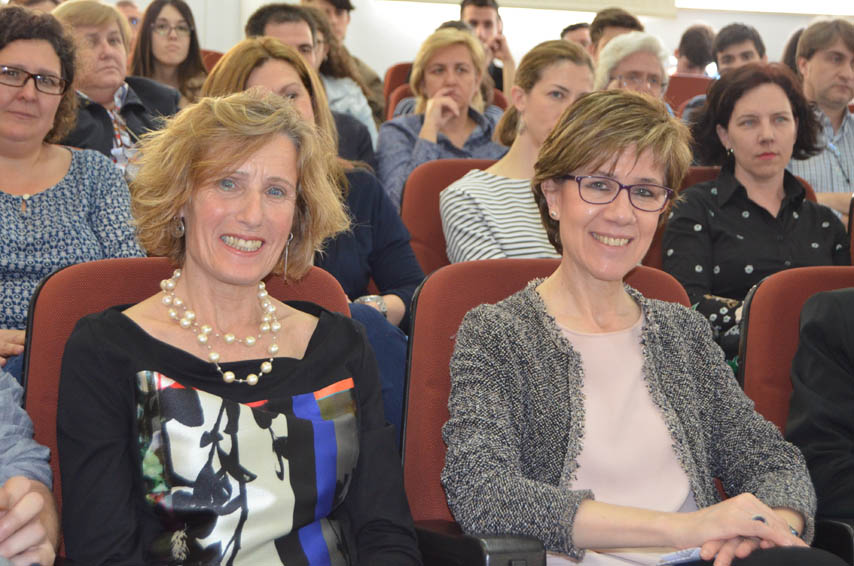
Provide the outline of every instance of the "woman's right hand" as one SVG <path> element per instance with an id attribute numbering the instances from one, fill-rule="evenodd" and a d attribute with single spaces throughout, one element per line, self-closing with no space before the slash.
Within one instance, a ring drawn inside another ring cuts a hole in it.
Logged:
<path id="1" fill-rule="evenodd" d="M 0 329 L 0 367 L 4 366 L 8 358 L 23 353 L 25 341 L 25 331 L 12 329 Z"/>
<path id="2" fill-rule="evenodd" d="M 729 566 L 734 557 L 744 558 L 757 548 L 769 548 L 775 546 L 807 546 L 805 542 L 791 533 L 789 525 L 784 518 L 753 495 L 746 492 L 717 504 L 697 511 L 676 516 L 680 524 L 676 529 L 676 546 L 680 548 L 701 547 L 701 557 L 705 560 L 714 560 L 714 566 Z"/>
<path id="3" fill-rule="evenodd" d="M 419 137 L 435 142 L 439 132 L 450 120 L 459 116 L 460 112 L 457 102 L 449 95 L 453 90 L 450 86 L 438 90 L 432 97 L 428 99 L 424 114 L 424 122 L 420 132 Z"/>

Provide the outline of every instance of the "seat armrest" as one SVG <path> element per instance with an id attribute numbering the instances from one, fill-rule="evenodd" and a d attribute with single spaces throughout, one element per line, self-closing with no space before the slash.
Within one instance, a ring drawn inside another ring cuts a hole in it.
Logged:
<path id="1" fill-rule="evenodd" d="M 546 566 L 546 556 L 542 542 L 533 537 L 518 535 L 473 535 L 463 534 L 457 523 L 438 521 L 419 521 L 415 523 L 419 547 L 422 554 L 425 566 Z"/>
<path id="2" fill-rule="evenodd" d="M 815 534 L 813 545 L 814 547 L 829 551 L 842 559 L 848 564 L 854 566 L 854 519 L 844 519 L 816 518 Z"/>

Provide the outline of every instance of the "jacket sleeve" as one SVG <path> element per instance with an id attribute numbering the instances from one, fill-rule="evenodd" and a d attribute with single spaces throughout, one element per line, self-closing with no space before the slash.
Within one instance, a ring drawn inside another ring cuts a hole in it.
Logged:
<path id="1" fill-rule="evenodd" d="M 78 323 L 67 344 L 62 363 L 57 420 L 59 455 L 62 472 L 63 501 L 62 524 L 67 557 L 75 563 L 96 566 L 110 564 L 141 566 L 146 564 L 142 549 L 137 503 L 143 496 L 133 488 L 134 468 L 131 415 L 135 414 L 133 408 L 132 388 L 121 377 L 125 369 L 112 355 L 104 353 L 100 346 L 110 339 L 105 330 L 84 319 Z"/>
<path id="2" fill-rule="evenodd" d="M 793 392 L 786 431 L 787 438 L 799 446 L 806 459 L 818 497 L 818 514 L 828 517 L 851 517 L 854 513 L 854 350 L 851 343 L 854 328 L 850 322 L 854 316 L 854 291 L 847 289 L 841 291 L 817 294 L 808 300 L 802 311 L 799 343 L 792 367 Z"/>
<path id="3" fill-rule="evenodd" d="M 441 158 L 441 149 L 438 144 L 419 138 L 417 132 L 407 129 L 407 120 L 411 120 L 411 116 L 403 116 L 383 124 L 380 129 L 377 152 L 378 176 L 385 190 L 396 209 L 400 209 L 405 182 L 412 171 L 420 164 Z"/>
<path id="4" fill-rule="evenodd" d="M 346 516 L 356 539 L 359 566 L 420 566 L 421 560 L 411 515 L 404 491 L 402 469 L 394 438 L 394 428 L 385 421 L 376 361 L 364 335 L 360 329 L 362 355 L 354 371 L 354 379 L 357 384 L 360 422 L 359 458 L 350 489 L 340 509 Z"/>
<path id="5" fill-rule="evenodd" d="M 786 507 L 801 513 L 806 520 L 802 538 L 810 543 L 814 530 L 815 494 L 803 457 L 798 449 L 784 440 L 778 428 L 755 411 L 754 402 L 746 396 L 736 381 L 722 351 L 713 340 L 707 323 L 694 311 L 683 309 L 687 319 L 679 324 L 685 344 L 691 344 L 688 363 L 698 387 L 696 398 L 703 423 L 704 441 L 708 449 L 712 475 L 720 479 L 727 494 L 733 496 L 742 493 L 751 493 L 771 507 Z"/>
<path id="6" fill-rule="evenodd" d="M 498 243 L 478 204 L 466 190 L 464 184 L 467 179 L 463 179 L 451 185 L 440 193 L 440 210 L 443 229 L 446 241 L 448 259 L 453 263 L 483 259 L 503 258 L 507 256 Z"/>
<path id="7" fill-rule="evenodd" d="M 594 498 L 590 490 L 570 490 L 526 477 L 521 462 L 521 445 L 525 423 L 513 418 L 510 401 L 524 385 L 513 385 L 516 378 L 525 372 L 526 360 L 513 341 L 494 306 L 481 306 L 467 314 L 457 334 L 457 342 L 450 366 L 451 388 L 449 407 L 450 418 L 443 428 L 443 437 L 448 447 L 442 478 L 451 511 L 465 532 L 489 534 L 519 534 L 533 536 L 542 541 L 547 549 L 565 553 L 578 560 L 585 552 L 573 546 L 572 533 L 575 514 L 582 501 Z"/>

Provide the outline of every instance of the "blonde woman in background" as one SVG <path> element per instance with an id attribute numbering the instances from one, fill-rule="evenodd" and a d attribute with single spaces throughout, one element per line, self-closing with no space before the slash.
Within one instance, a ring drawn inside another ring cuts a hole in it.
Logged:
<path id="1" fill-rule="evenodd" d="M 557 257 L 545 234 L 531 188 L 535 160 L 540 147 L 562 114 L 579 96 L 593 89 L 593 63 L 585 50 L 577 44 L 559 40 L 540 43 L 524 56 L 516 72 L 514 85 L 511 90 L 512 105 L 505 113 L 498 125 L 497 137 L 500 142 L 511 148 L 504 157 L 486 170 L 473 170 L 444 190 L 440 196 L 441 215 L 450 262 L 458 262 L 479 259 L 517 257 Z"/>

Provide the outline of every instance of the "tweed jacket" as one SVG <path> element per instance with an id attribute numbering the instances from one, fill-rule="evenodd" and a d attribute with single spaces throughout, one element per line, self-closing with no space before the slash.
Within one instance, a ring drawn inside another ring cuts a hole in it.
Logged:
<path id="1" fill-rule="evenodd" d="M 442 478 L 451 511 L 466 532 L 524 534 L 539 538 L 548 550 L 581 559 L 585 552 L 572 544 L 573 519 L 581 501 L 596 497 L 590 490 L 571 490 L 582 446 L 585 420 L 582 387 L 584 378 L 580 356 L 561 333 L 535 288 L 542 280 L 534 280 L 521 291 L 494 305 L 480 305 L 467 314 L 458 332 L 455 351 L 451 361 L 450 420 L 443 426 L 443 436 L 448 448 Z M 806 516 L 805 540 L 812 540 L 815 494 L 801 453 L 783 439 L 776 427 L 756 413 L 752 402 L 741 391 L 712 336 L 708 321 L 699 314 L 678 304 L 646 299 L 632 288 L 626 288 L 643 310 L 644 321 L 642 331 L 643 375 L 654 404 L 661 410 L 677 459 L 686 473 L 698 507 L 707 507 L 721 501 L 713 479 L 719 478 L 728 494 L 752 493 L 769 506 L 791 508 Z"/>

